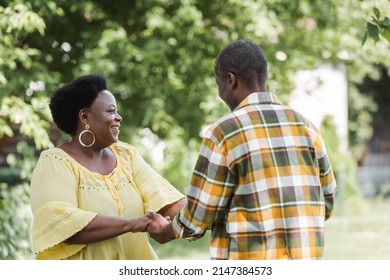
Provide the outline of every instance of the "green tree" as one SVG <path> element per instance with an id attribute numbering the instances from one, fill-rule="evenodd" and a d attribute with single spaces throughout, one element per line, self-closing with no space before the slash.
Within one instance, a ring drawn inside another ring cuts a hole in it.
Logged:
<path id="1" fill-rule="evenodd" d="M 43 85 L 39 81 L 51 75 L 42 70 L 46 68 L 34 59 L 40 55 L 39 49 L 30 48 L 25 40 L 28 34 L 44 35 L 45 24 L 42 18 L 21 2 L 17 1 L 8 7 L 0 5 L 0 52 L 2 56 L 0 60 L 0 148 L 1 152 L 7 141 L 20 134 L 33 140 L 34 146 L 29 146 L 23 138 L 18 144 L 15 152 L 7 155 L 8 168 L 0 168 L 0 259 L 7 259 L 22 258 L 32 255 L 30 241 L 30 214 L 27 209 L 28 195 L 28 183 L 32 168 L 35 162 L 35 150 L 50 147 L 52 144 L 47 129 L 50 125 L 51 121 L 47 107 L 45 96 L 41 94 Z"/>
<path id="2" fill-rule="evenodd" d="M 372 9 L 372 13 L 371 18 L 367 23 L 367 29 L 365 35 L 363 39 L 363 46 L 368 38 L 369 38 L 377 42 L 379 41 L 381 37 L 388 41 L 390 44 L 390 17 L 389 19 L 390 11 L 390 1 L 381 0 L 383 1 L 379 1 Z M 375 6 L 379 4 L 379 8 Z"/>

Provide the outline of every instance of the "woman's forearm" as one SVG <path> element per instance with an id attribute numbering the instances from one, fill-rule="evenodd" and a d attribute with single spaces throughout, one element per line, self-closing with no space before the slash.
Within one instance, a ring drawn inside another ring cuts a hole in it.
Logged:
<path id="1" fill-rule="evenodd" d="M 74 235 L 65 241 L 69 244 L 87 244 L 101 241 L 115 237 L 128 232 L 144 232 L 151 221 L 147 216 L 132 219 L 128 218 L 112 217 L 107 216 L 97 215 L 90 223 L 79 232 Z"/>

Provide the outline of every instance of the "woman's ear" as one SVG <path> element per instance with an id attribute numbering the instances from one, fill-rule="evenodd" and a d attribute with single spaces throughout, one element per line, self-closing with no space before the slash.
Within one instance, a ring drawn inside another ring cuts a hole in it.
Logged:
<path id="1" fill-rule="evenodd" d="M 89 123 L 88 122 L 88 113 L 86 109 L 81 109 L 79 112 L 79 118 L 81 121 L 82 122 L 85 124 Z"/>

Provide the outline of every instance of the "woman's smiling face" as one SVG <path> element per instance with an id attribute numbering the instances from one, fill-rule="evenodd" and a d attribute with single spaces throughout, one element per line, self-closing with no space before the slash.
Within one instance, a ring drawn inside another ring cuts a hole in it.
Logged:
<path id="1" fill-rule="evenodd" d="M 114 143 L 118 141 L 120 122 L 122 121 L 122 117 L 118 114 L 117 109 L 116 100 L 112 93 L 107 90 L 104 90 L 99 93 L 97 97 L 89 109 L 89 123 L 91 131 L 95 134 L 97 144 L 104 146 L 109 146 Z"/>

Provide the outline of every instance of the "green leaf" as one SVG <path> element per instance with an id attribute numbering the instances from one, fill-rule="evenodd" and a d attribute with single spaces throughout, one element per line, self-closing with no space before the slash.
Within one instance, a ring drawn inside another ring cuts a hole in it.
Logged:
<path id="1" fill-rule="evenodd" d="M 379 28 L 378 26 L 371 23 L 367 23 L 367 28 L 368 36 L 374 40 L 375 42 L 379 41 Z"/>
<path id="2" fill-rule="evenodd" d="M 381 23 L 381 27 L 387 29 L 389 29 L 390 27 L 390 19 L 387 17 L 385 17 L 383 21 Z"/>
<path id="3" fill-rule="evenodd" d="M 4 137 L 5 136 L 11 137 L 13 136 L 13 132 L 11 127 L 9 126 L 5 120 L 1 119 L 0 120 L 0 138 Z"/>
<path id="4" fill-rule="evenodd" d="M 362 41 L 362 45 L 360 46 L 363 46 L 364 45 L 366 41 L 368 36 L 368 32 L 366 31 L 365 33 Z"/>
<path id="5" fill-rule="evenodd" d="M 382 34 L 385 39 L 390 43 L 390 30 L 388 29 L 387 29 L 383 31 L 383 34 Z"/>
<path id="6" fill-rule="evenodd" d="M 373 10 L 374 13 L 377 19 L 381 18 L 380 17 L 380 12 L 378 8 L 374 7 Z"/>

